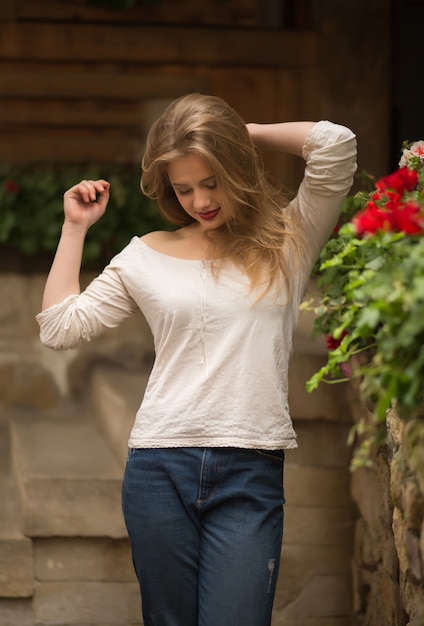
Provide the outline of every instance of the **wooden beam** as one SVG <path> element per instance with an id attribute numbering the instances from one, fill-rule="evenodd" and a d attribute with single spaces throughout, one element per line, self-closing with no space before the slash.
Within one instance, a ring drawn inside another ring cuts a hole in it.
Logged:
<path id="1" fill-rule="evenodd" d="M 207 81 L 204 77 L 191 73 L 184 72 L 154 71 L 131 74 L 87 71 L 73 72 L 68 72 L 66 66 L 59 66 L 55 65 L 46 70 L 39 71 L 35 66 L 33 71 L 22 70 L 17 66 L 13 71 L 5 70 L 0 63 L 0 94 L 12 97 L 25 97 L 88 99 L 97 98 L 106 99 L 139 99 L 151 97 L 177 97 L 186 93 L 196 91 L 204 91 L 207 86 Z"/>
<path id="2" fill-rule="evenodd" d="M 14 130 L 0 126 L 0 135 L 3 139 L 0 143 L 0 163 L 34 163 L 53 162 L 84 163 L 127 162 L 140 163 L 143 149 L 143 137 L 128 133 L 109 130 L 104 133 L 99 133 L 97 127 L 90 130 L 79 129 L 59 130 L 42 128 L 37 130 L 18 129 Z"/>
<path id="3" fill-rule="evenodd" d="M 78 100 L 72 99 L 54 99 L 2 98 L 0 102 L 0 123 L 6 126 L 59 126 L 63 128 L 72 127 L 103 127 L 107 128 L 120 127 L 139 128 L 144 126 L 144 119 L 146 115 L 146 107 L 144 102 L 111 99 L 106 101 L 84 99 Z"/>
<path id="4" fill-rule="evenodd" d="M 223 1 L 211 0 L 162 0 L 156 3 L 138 2 L 132 7 L 125 9 L 110 9 L 106 7 L 94 6 L 82 0 L 19 0 L 17 18 L 22 20 L 41 21 L 62 21 L 95 22 L 110 23 L 114 22 L 138 24 L 164 23 L 169 24 L 208 24 L 228 26 L 255 26 L 256 10 L 256 5 L 264 0 L 227 0 Z"/>
<path id="5" fill-rule="evenodd" d="M 312 32 L 303 33 L 249 29 L 181 27 L 89 24 L 11 23 L 0 24 L 0 60 L 28 60 L 73 61 L 82 59 L 88 62 L 122 61 L 160 64 L 171 63 L 193 66 L 201 64 L 214 65 L 237 65 L 279 67 L 283 65 L 297 67 L 315 65 L 317 61 L 317 36 Z"/>

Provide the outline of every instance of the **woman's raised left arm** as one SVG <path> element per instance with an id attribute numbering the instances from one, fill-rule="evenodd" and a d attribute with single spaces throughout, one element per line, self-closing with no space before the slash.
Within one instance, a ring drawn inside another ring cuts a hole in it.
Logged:
<path id="1" fill-rule="evenodd" d="M 253 143 L 261 149 L 266 150 L 278 151 L 295 155 L 302 156 L 302 151 L 307 135 L 316 122 L 308 121 L 300 121 L 298 122 L 287 122 L 264 124 L 248 123 L 247 128 Z"/>

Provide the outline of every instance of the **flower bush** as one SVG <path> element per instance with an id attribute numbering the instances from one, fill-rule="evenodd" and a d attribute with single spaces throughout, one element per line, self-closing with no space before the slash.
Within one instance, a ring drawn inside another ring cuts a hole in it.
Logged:
<path id="1" fill-rule="evenodd" d="M 385 422 L 387 409 L 395 402 L 399 414 L 405 418 L 420 411 L 424 398 L 424 140 L 404 145 L 399 167 L 395 172 L 376 181 L 372 187 L 347 198 L 343 213 L 351 217 L 335 233 L 322 252 L 319 262 L 318 283 L 322 296 L 319 306 L 314 308 L 316 315 L 315 330 L 327 336 L 328 362 L 306 383 L 309 392 L 323 382 L 353 381 L 370 410 L 371 417 L 360 420 L 352 429 L 350 442 L 357 440 L 351 468 L 372 463 L 372 449 L 386 440 Z M 311 308 L 311 303 L 305 303 L 304 308 Z"/>
<path id="2" fill-rule="evenodd" d="M 100 221 L 93 226 L 88 233 L 84 253 L 84 267 L 100 267 L 127 244 L 132 236 L 145 234 L 151 230 L 166 228 L 154 204 L 142 195 L 139 184 L 141 171 L 139 166 L 121 164 L 107 164 L 100 167 L 81 165 L 59 165 L 0 167 L 0 250 L 17 252 L 30 258 L 45 253 L 54 254 L 59 238 L 63 221 L 63 195 L 66 190 L 83 179 L 106 178 L 111 184 L 111 195 L 107 211 Z"/>

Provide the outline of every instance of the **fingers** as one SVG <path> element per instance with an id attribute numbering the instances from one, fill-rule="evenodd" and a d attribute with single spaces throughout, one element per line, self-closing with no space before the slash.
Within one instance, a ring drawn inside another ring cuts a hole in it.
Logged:
<path id="1" fill-rule="evenodd" d="M 101 178 L 100 180 L 84 180 L 74 186 L 65 193 L 65 196 L 78 196 L 85 203 L 89 203 L 96 202 L 98 195 L 108 194 L 110 185 L 111 184 Z"/>

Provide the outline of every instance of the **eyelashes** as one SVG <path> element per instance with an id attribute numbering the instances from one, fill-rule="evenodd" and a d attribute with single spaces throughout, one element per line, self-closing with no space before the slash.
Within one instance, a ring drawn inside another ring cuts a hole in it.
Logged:
<path id="1" fill-rule="evenodd" d="M 176 194 L 181 196 L 185 196 L 191 193 L 192 189 L 183 190 L 181 189 L 175 189 Z M 215 190 L 217 187 L 217 183 L 215 183 L 211 184 L 205 185 L 205 188 L 211 190 Z"/>

